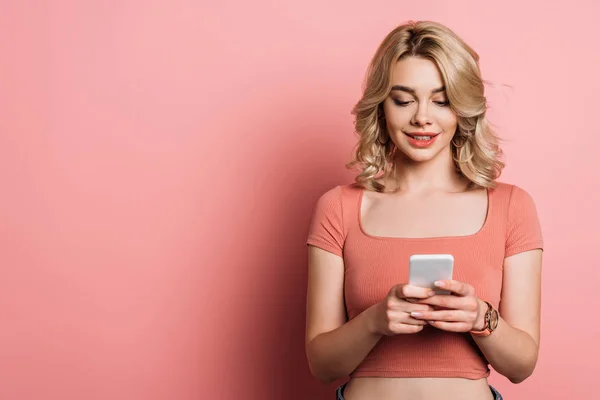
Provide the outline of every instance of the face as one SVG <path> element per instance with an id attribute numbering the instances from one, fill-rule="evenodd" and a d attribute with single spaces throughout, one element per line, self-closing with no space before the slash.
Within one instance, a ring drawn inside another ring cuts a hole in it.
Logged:
<path id="1" fill-rule="evenodd" d="M 449 107 L 442 77 L 436 65 L 428 59 L 413 57 L 408 57 L 397 62 L 392 71 L 392 89 L 388 97 L 383 104 L 383 109 L 388 133 L 399 151 L 408 159 L 417 162 L 425 162 L 443 154 L 451 157 L 450 143 L 457 128 L 457 116 Z"/>

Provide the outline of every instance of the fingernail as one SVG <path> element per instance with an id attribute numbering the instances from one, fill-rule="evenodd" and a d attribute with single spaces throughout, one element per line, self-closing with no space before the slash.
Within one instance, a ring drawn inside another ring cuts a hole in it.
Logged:
<path id="1" fill-rule="evenodd" d="M 441 281 L 438 281 L 434 282 L 434 285 L 438 287 L 444 287 L 446 286 L 445 282 Z"/>
<path id="2" fill-rule="evenodd" d="M 428 294 L 428 296 L 434 296 L 435 295 L 435 291 L 429 291 Z"/>
<path id="3" fill-rule="evenodd" d="M 411 312 L 411 314 L 410 312 L 411 316 L 416 317 L 421 317 L 424 315 L 420 312 Z"/>
<path id="4" fill-rule="evenodd" d="M 433 325 L 434 323 L 434 321 L 427 321 L 427 323 Z"/>

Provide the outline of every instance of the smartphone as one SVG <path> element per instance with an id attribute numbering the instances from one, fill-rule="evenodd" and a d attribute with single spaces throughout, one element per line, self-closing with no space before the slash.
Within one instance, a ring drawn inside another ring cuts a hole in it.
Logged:
<path id="1" fill-rule="evenodd" d="M 434 289 L 437 294 L 451 294 L 446 290 L 442 290 L 434 286 L 434 282 L 440 280 L 452 280 L 454 257 L 449 254 L 416 254 L 409 257 L 409 284 L 416 286 Z"/>

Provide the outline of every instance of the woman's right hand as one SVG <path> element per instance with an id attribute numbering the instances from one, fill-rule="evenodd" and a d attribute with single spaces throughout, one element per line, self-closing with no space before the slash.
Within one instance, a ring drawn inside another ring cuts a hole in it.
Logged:
<path id="1" fill-rule="evenodd" d="M 412 312 L 434 310 L 431 306 L 423 304 L 417 304 L 410 301 L 412 299 L 424 299 L 432 296 L 435 294 L 430 288 L 424 288 L 406 284 L 398 284 L 391 288 L 386 298 L 379 303 L 375 304 L 371 309 L 371 326 L 374 333 L 389 336 L 400 334 L 407 334 L 416 333 L 422 330 L 424 325 L 428 325 L 426 321 L 415 319 L 409 314 Z"/>

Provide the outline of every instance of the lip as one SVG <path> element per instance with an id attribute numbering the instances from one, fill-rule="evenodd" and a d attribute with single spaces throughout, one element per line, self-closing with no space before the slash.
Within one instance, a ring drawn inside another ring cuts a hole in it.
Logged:
<path id="1" fill-rule="evenodd" d="M 417 136 L 430 136 L 434 137 L 440 134 L 441 133 L 429 132 L 403 132 L 407 135 L 412 137 Z"/>
<path id="2" fill-rule="evenodd" d="M 436 140 L 439 133 L 429 132 L 404 132 L 407 137 L 409 142 L 413 147 L 420 148 L 426 148 L 432 145 Z M 413 136 L 428 136 L 432 137 L 428 140 L 419 140 L 414 138 Z"/>

